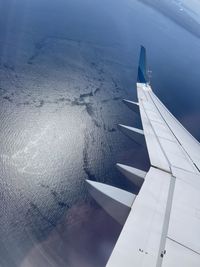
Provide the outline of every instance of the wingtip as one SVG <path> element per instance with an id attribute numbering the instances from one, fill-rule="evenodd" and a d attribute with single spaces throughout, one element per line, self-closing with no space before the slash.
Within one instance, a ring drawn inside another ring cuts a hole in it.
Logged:
<path id="1" fill-rule="evenodd" d="M 138 69 L 138 73 L 137 82 L 140 83 L 145 83 L 146 85 L 147 81 L 147 77 L 146 62 L 146 49 L 142 44 L 140 48 L 139 64 Z"/>

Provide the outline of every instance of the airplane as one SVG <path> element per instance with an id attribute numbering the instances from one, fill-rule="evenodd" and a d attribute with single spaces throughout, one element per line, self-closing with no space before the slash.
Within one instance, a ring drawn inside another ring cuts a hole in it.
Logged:
<path id="1" fill-rule="evenodd" d="M 137 90 L 138 102 L 124 100 L 124 103 L 135 112 L 139 114 L 141 118 L 143 129 L 139 129 L 123 125 L 119 125 L 120 130 L 138 143 L 146 143 L 151 166 L 148 172 L 143 171 L 123 164 L 117 164 L 117 167 L 122 174 L 139 187 L 139 193 L 135 195 L 122 189 L 101 183 L 87 180 L 88 190 L 94 198 L 105 210 L 123 226 L 123 228 L 111 255 L 105 267 L 175 267 L 179 266 L 184 267 L 200 267 L 200 144 L 181 124 L 168 110 L 153 92 L 151 86 L 147 80 L 146 55 L 145 47 L 141 46 L 139 61 L 137 84 Z"/>

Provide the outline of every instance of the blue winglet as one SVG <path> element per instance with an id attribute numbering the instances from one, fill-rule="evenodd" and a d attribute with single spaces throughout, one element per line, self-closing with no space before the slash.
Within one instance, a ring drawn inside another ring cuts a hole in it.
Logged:
<path id="1" fill-rule="evenodd" d="M 146 63 L 146 49 L 142 46 L 141 45 L 140 56 L 139 60 L 138 73 L 137 82 L 140 83 L 147 83 L 147 78 Z"/>

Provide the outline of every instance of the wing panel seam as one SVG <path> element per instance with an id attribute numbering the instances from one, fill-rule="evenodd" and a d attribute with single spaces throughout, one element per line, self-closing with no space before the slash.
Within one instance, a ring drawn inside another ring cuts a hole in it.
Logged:
<path id="1" fill-rule="evenodd" d="M 163 225 L 162 236 L 161 236 L 159 252 L 160 252 L 158 256 L 156 267 L 160 267 L 162 265 L 163 257 L 161 257 L 161 252 L 165 250 L 167 235 L 169 227 L 170 217 L 172 207 L 174 192 L 176 179 L 175 177 L 171 175 L 170 185 L 168 193 L 167 205 L 166 205 L 164 221 Z"/>
<path id="2" fill-rule="evenodd" d="M 195 250 L 191 249 L 190 247 L 186 246 L 183 244 L 177 241 L 172 238 L 171 238 L 168 236 L 165 238 L 168 239 L 172 241 L 173 242 L 174 242 L 179 245 L 191 251 L 196 254 L 200 255 L 200 253 Z"/>
<path id="3" fill-rule="evenodd" d="M 182 144 L 176 136 L 167 122 L 163 116 L 160 111 L 151 94 L 149 92 L 149 95 L 151 99 L 159 113 L 162 118 L 168 127 L 171 132 L 182 149 L 185 154 L 192 164 L 193 167 L 199 172 L 200 172 L 200 170 L 194 162 L 186 150 L 183 146 Z M 166 111 L 170 116 L 171 117 L 177 121 L 175 122 L 178 122 L 180 126 L 190 134 L 196 142 L 199 146 L 199 144 L 195 138 L 185 129 L 177 119 L 172 117 L 173 116 L 167 109 Z M 161 105 L 162 105 L 164 109 L 166 107 L 158 100 L 160 99 L 157 99 Z M 153 95 L 154 97 L 154 94 Z"/>

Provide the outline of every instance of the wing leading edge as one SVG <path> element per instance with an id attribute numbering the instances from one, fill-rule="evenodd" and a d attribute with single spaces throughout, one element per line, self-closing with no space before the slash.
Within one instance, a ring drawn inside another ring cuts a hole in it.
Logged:
<path id="1" fill-rule="evenodd" d="M 191 135 L 176 119 L 167 109 L 156 96 L 147 82 L 146 67 L 146 52 L 144 47 L 141 47 L 140 57 L 138 71 L 137 92 L 138 96 L 138 103 L 126 100 L 129 107 L 136 105 L 132 110 L 139 110 L 143 126 L 143 130 L 133 128 L 126 125 L 123 132 L 138 141 L 138 134 L 144 136 L 147 147 L 151 165 L 150 170 L 146 173 L 128 166 L 117 164 L 120 171 L 130 179 L 130 177 L 136 181 L 134 177 L 139 177 L 139 187 L 141 188 L 137 196 L 135 196 L 122 231 L 109 260 L 106 266 L 109 267 L 155 266 L 174 267 L 178 265 L 185 267 L 200 267 L 200 195 L 200 144 Z"/>

